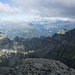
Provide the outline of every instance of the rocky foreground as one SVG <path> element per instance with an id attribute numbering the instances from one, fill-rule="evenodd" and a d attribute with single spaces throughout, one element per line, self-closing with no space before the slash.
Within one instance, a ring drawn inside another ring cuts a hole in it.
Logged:
<path id="1" fill-rule="evenodd" d="M 27 59 L 23 59 L 20 64 L 17 64 L 19 65 L 14 68 L 10 69 L 7 68 L 6 70 L 7 70 L 6 72 L 5 69 L 2 69 L 1 71 L 1 67 L 0 69 L 0 73 L 2 72 L 2 70 L 4 70 L 3 73 L 4 74 L 1 74 L 0 75 L 71 75 L 75 75 L 75 70 L 71 68 L 68 67 L 62 63 L 58 61 L 53 60 L 51 59 L 52 60 L 40 58 L 25 58 Z"/>

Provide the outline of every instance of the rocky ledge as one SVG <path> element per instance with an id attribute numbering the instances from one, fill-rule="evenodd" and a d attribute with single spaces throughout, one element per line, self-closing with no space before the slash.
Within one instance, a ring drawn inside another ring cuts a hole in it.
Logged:
<path id="1" fill-rule="evenodd" d="M 10 69 L 10 73 L 7 75 L 75 75 L 75 70 L 71 68 L 68 67 L 62 63 L 58 61 L 53 60 L 51 59 L 52 60 L 40 58 L 25 58 L 27 59 L 23 59 L 21 63 L 13 69 Z"/>

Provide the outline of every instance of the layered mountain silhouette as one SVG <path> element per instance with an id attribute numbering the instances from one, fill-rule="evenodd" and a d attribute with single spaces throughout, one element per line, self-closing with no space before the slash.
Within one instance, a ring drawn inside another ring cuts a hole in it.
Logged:
<path id="1" fill-rule="evenodd" d="M 1 53 L 0 57 L 2 62 L 0 64 L 2 67 L 3 65 L 7 60 L 8 64 L 7 62 L 4 66 L 13 67 L 18 63 L 18 65 L 19 65 L 18 61 L 19 63 L 22 59 L 29 58 L 42 58 L 53 59 L 58 60 L 62 62 L 70 67 L 75 68 L 75 29 L 74 29 L 72 30 L 71 30 L 67 32 L 65 34 L 61 34 L 57 35 L 59 34 L 56 35 L 55 33 L 53 37 L 48 37 L 42 40 L 41 39 L 36 37 L 31 39 L 32 40 L 25 40 L 25 41 L 21 39 L 19 38 L 21 37 L 16 36 L 12 41 L 10 38 L 6 37 L 0 40 L 0 53 Z"/>

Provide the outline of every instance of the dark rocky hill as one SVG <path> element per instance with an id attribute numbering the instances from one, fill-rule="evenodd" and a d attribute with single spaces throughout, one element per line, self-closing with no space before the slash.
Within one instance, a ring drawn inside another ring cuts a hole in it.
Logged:
<path id="1" fill-rule="evenodd" d="M 23 59 L 18 66 L 15 66 L 15 68 L 5 68 L 7 67 L 0 68 L 0 74 L 3 75 L 75 75 L 75 70 L 71 68 L 68 67 L 62 63 L 58 61 L 52 60 L 51 58 L 51 60 L 39 58 L 25 58 L 27 59 Z"/>
<path id="2" fill-rule="evenodd" d="M 72 30 L 63 35 L 62 36 L 61 40 L 59 42 L 53 50 L 48 53 L 46 57 L 49 58 L 50 58 L 54 59 L 59 60 L 64 63 L 71 67 L 75 68 L 75 29 Z M 57 35 L 57 37 L 58 37 L 58 36 Z"/>

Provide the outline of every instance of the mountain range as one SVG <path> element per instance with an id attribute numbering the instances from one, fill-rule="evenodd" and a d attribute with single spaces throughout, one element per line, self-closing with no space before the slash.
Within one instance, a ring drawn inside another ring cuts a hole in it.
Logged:
<path id="1" fill-rule="evenodd" d="M 32 21 L 28 22 L 30 21 L 26 22 L 18 23 L 7 22 L 3 23 L 5 22 L 1 23 L 0 24 L 0 32 L 1 30 L 3 34 L 5 34 L 12 39 L 16 38 L 15 37 L 15 36 L 19 36 L 20 37 L 25 39 L 23 40 L 32 39 L 33 37 L 37 37 L 40 38 L 41 36 L 45 36 L 46 37 L 50 36 L 50 37 L 54 35 L 55 33 L 65 29 L 67 30 L 71 30 L 71 29 L 75 28 L 75 22 L 63 20 L 58 20 L 54 21 L 48 20 L 46 21 Z"/>
<path id="2" fill-rule="evenodd" d="M 20 59 L 27 58 L 42 58 L 53 59 L 58 60 L 62 62 L 70 67 L 75 68 L 75 29 L 65 32 L 65 34 L 59 34 L 58 36 L 58 33 L 56 33 L 52 36 L 54 37 L 46 37 L 46 38 L 42 40 L 42 39 L 36 37 L 31 39 L 32 40 L 23 40 L 19 37 L 17 36 L 12 40 L 8 37 L 6 36 L 5 38 L 1 39 L 0 40 L 0 59 L 1 63 L 0 64 L 1 66 L 5 66 L 14 67 L 16 64 L 17 63 L 20 61 L 22 60 Z M 7 60 L 7 64 L 6 62 Z"/>

